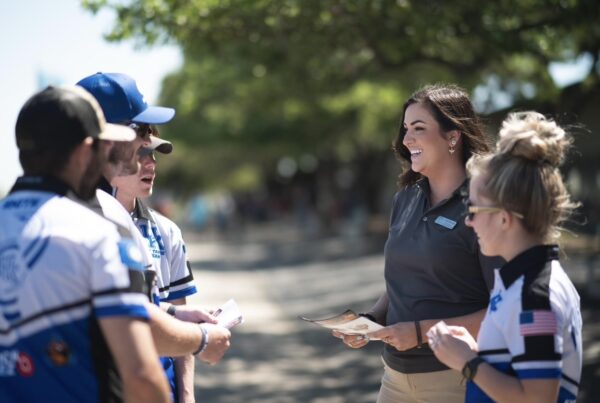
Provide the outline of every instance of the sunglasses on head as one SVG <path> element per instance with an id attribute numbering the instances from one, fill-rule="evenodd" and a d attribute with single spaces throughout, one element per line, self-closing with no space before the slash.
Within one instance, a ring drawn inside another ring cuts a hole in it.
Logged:
<path id="1" fill-rule="evenodd" d="M 522 214 L 499 207 L 493 206 L 479 206 L 473 205 L 469 199 L 467 198 L 463 199 L 466 209 L 466 216 L 469 221 L 472 221 L 477 213 L 494 213 L 499 212 L 505 210 L 518 218 L 523 219 L 524 217 Z"/>

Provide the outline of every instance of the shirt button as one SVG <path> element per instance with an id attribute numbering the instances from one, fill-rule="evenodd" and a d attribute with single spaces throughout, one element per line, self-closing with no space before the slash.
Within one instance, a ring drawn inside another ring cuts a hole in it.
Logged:
<path id="1" fill-rule="evenodd" d="M 426 215 L 425 218 L 424 216 L 422 220 L 425 222 L 429 221 L 428 220 L 428 218 Z"/>

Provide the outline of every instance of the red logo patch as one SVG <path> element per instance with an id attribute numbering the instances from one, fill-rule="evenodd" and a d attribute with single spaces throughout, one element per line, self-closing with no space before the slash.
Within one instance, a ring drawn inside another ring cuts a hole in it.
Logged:
<path id="1" fill-rule="evenodd" d="M 31 377 L 34 373 L 35 369 L 33 361 L 31 357 L 27 354 L 23 352 L 20 352 L 16 365 L 17 372 L 24 377 Z"/>

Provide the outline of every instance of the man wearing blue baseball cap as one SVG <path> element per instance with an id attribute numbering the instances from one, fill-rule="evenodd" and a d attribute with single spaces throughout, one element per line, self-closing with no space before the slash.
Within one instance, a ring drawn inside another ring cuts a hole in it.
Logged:
<path id="1" fill-rule="evenodd" d="M 152 126 L 169 122 L 175 116 L 175 109 L 148 105 L 133 79 L 125 74 L 115 73 L 97 73 L 81 80 L 77 83 L 91 93 L 101 106 L 108 122 L 129 126 L 135 130 L 141 142 L 129 149 L 123 148 L 117 150 L 112 159 L 116 166 L 121 165 L 110 173 L 105 173 L 105 179 L 102 188 L 115 197 L 119 189 L 113 189 L 110 184 L 116 176 L 124 176 L 136 174 L 139 168 L 137 153 L 142 145 L 162 153 L 170 153 L 172 149 L 171 143 L 153 135 Z M 168 276 L 154 264 L 153 271 L 156 275 L 158 284 L 152 292 L 154 302 L 175 317 L 186 321 L 216 323 L 216 319 L 206 311 L 196 306 L 179 307 L 186 304 L 186 297 L 197 292 L 189 265 L 182 269 L 174 266 Z M 189 403 L 194 401 L 194 361 L 193 356 L 189 355 L 176 358 L 166 357 L 160 358 L 171 385 L 174 401 Z M 229 346 L 230 332 L 218 326 L 203 324 L 204 341 L 194 354 L 206 351 L 199 358 L 213 364 L 220 359 Z M 179 336 L 171 332 L 171 338 L 167 335 L 154 333 L 168 328 L 162 317 L 156 316 L 156 323 L 152 328 L 159 352 L 165 350 L 161 345 L 167 340 L 179 340 Z M 98 201 L 106 203 L 102 207 L 105 212 L 109 204 L 99 196 Z M 131 222 L 131 217 L 120 204 L 121 213 L 125 212 Z M 111 203 L 109 209 L 117 208 Z M 163 233 L 162 238 L 169 235 Z M 178 305 L 177 311 L 173 305 Z"/>

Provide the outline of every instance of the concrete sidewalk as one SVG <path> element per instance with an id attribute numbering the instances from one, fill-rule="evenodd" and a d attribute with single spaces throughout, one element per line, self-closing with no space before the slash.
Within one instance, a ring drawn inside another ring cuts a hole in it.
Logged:
<path id="1" fill-rule="evenodd" d="M 200 293 L 191 300 L 207 307 L 217 307 L 231 297 L 236 300 L 245 316 L 245 323 L 233 329 L 232 347 L 221 362 L 215 366 L 196 364 L 196 397 L 199 402 L 231 403 L 236 402 L 316 402 L 320 403 L 357 402 L 375 402 L 383 369 L 380 360 L 381 343 L 373 342 L 361 350 L 350 350 L 323 329 L 300 320 L 297 316 L 326 317 L 350 308 L 359 311 L 368 309 L 384 290 L 383 273 L 383 239 L 353 237 L 308 239 L 290 229 L 273 227 L 254 231 L 252 236 L 230 240 L 215 240 L 205 236 L 187 235 L 189 252 Z M 582 305 L 584 318 L 584 377 L 579 402 L 597 402 L 600 398 L 600 386 L 596 380 L 600 371 L 600 303 L 584 301 Z M 573 260 L 564 266 L 574 267 L 572 275 L 579 282 L 586 280 L 580 261 Z"/>

